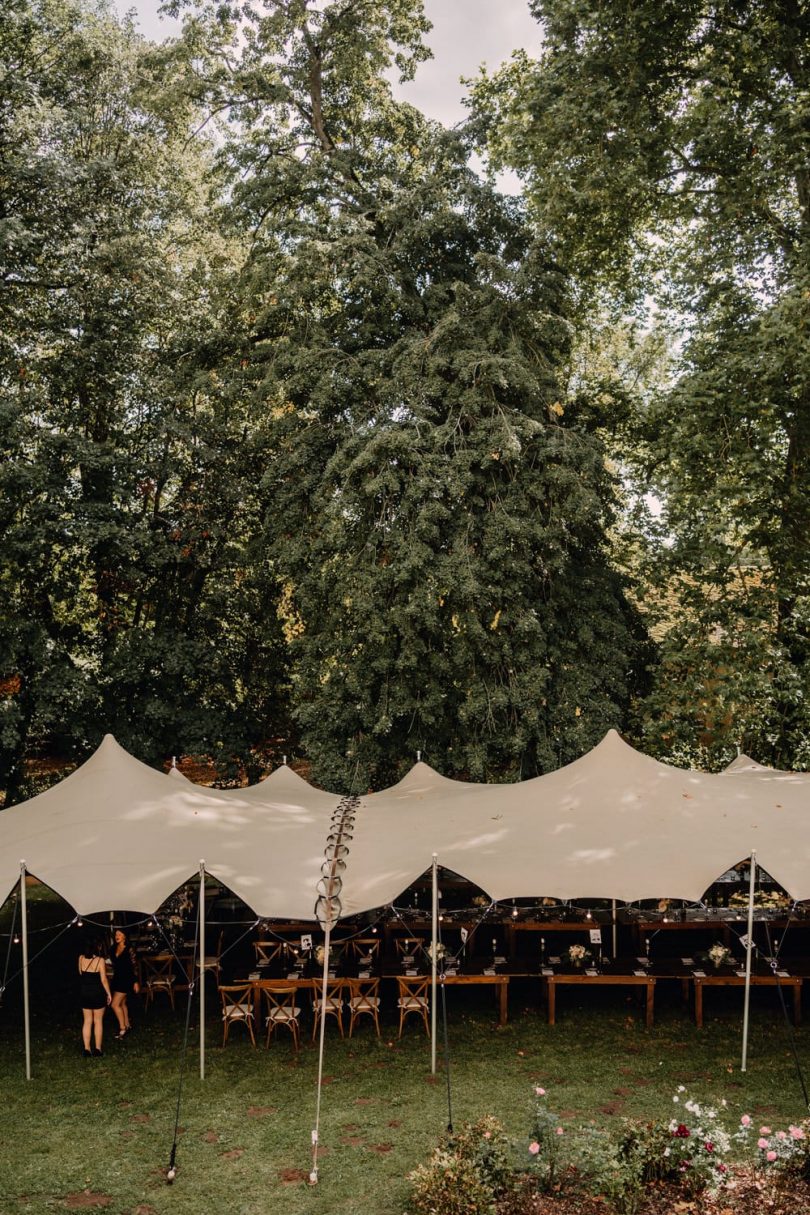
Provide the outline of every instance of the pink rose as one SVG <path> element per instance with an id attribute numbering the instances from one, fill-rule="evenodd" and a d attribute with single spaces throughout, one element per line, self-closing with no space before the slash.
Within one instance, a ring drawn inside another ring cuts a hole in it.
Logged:
<path id="1" fill-rule="evenodd" d="M 761 1126 L 758 1133 L 762 1136 L 768 1136 L 772 1133 L 771 1128 L 766 1126 Z"/>
<path id="2" fill-rule="evenodd" d="M 491 1133 L 490 1131 L 486 1131 L 483 1133 L 483 1137 L 488 1140 L 491 1139 Z"/>
<path id="3" fill-rule="evenodd" d="M 557 1126 L 555 1134 L 556 1133 L 558 1136 L 563 1134 L 564 1132 L 563 1128 L 561 1126 Z"/>
<path id="4" fill-rule="evenodd" d="M 727 1167 L 724 1163 L 719 1163 L 717 1166 L 717 1170 L 722 1173 L 724 1173 L 727 1171 Z"/>
<path id="5" fill-rule="evenodd" d="M 539 1086 L 535 1088 L 535 1094 L 538 1096 L 542 1096 L 546 1095 L 546 1090 Z"/>
<path id="6" fill-rule="evenodd" d="M 704 1143 L 705 1149 L 709 1152 L 713 1152 L 715 1145 L 711 1142 L 708 1141 Z"/>
<path id="7" fill-rule="evenodd" d="M 775 1150 L 771 1150 L 766 1153 L 766 1158 L 768 1162 L 774 1162 L 777 1158 L 777 1154 Z"/>
<path id="8" fill-rule="evenodd" d="M 535 1141 L 530 1144 L 528 1149 L 530 1154 L 534 1155 L 538 1154 L 540 1150 L 540 1146 L 538 1142 Z"/>
<path id="9" fill-rule="evenodd" d="M 757 1143 L 758 1148 L 762 1149 L 766 1149 L 768 1146 L 768 1140 L 760 1136 Z"/>
<path id="10" fill-rule="evenodd" d="M 750 1126 L 752 1121 L 750 1115 L 744 1114 L 740 1120 L 742 1126 L 746 1127 Z"/>
<path id="11" fill-rule="evenodd" d="M 797 1140 L 805 1140 L 805 1133 L 801 1127 L 791 1125 L 789 1128 L 789 1132 L 792 1139 Z"/>
<path id="12" fill-rule="evenodd" d="M 787 1139 L 786 1131 L 779 1130 L 776 1134 L 777 1139 L 783 1141 Z"/>

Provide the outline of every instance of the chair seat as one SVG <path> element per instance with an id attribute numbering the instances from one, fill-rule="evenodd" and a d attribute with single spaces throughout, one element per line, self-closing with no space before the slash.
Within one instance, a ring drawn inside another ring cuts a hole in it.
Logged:
<path id="1" fill-rule="evenodd" d="M 338 997 L 327 996 L 325 1003 L 326 1011 L 339 1011 L 342 1005 L 342 1000 Z M 315 997 L 312 1002 L 314 1010 L 320 1011 L 324 1005 L 324 1001 L 319 997 Z"/>
<path id="2" fill-rule="evenodd" d="M 297 1018 L 300 1014 L 301 1009 L 298 1005 L 290 1008 L 282 1007 L 272 1009 L 266 1018 L 266 1022 L 286 1022 Z"/>
<path id="3" fill-rule="evenodd" d="M 364 996 L 360 996 L 352 997 L 348 1002 L 349 1007 L 354 1010 L 361 1009 L 367 1009 L 370 1011 L 379 1007 L 380 1003 L 380 998 L 375 996 Z"/>
<path id="4" fill-rule="evenodd" d="M 230 1004 L 225 1012 L 223 1010 L 223 1020 L 230 1020 L 244 1018 L 253 1018 L 253 1009 L 248 1004 Z"/>
<path id="5" fill-rule="evenodd" d="M 429 1007 L 428 1001 L 424 998 L 413 996 L 398 999 L 398 1007 L 408 1009 L 420 1009 Z"/>

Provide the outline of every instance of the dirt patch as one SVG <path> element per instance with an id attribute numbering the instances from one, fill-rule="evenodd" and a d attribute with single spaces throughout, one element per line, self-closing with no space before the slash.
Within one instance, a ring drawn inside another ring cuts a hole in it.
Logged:
<path id="1" fill-rule="evenodd" d="M 215 1144 L 220 1142 L 220 1138 L 217 1132 L 208 1129 L 202 1136 L 204 1142 L 210 1144 Z"/>
<path id="2" fill-rule="evenodd" d="M 341 1143 L 345 1146 L 356 1147 L 364 1146 L 366 1142 L 365 1138 L 357 1135 L 348 1135 L 350 1136 L 345 1136 L 341 1139 Z"/>
<path id="3" fill-rule="evenodd" d="M 278 1107 L 270 1106 L 249 1106 L 247 1112 L 248 1116 L 254 1118 L 264 1117 L 278 1113 Z"/>
<path id="4" fill-rule="evenodd" d="M 598 1107 L 600 1113 L 609 1116 L 614 1116 L 622 1112 L 625 1107 L 624 1101 L 619 1100 L 608 1102 Z"/>
<path id="5" fill-rule="evenodd" d="M 230 1160 L 236 1160 L 240 1158 L 244 1155 L 245 1149 L 241 1148 L 235 1148 L 221 1154 L 221 1159 Z"/>
<path id="6" fill-rule="evenodd" d="M 84 1209 L 103 1208 L 111 1205 L 113 1201 L 111 1196 L 99 1193 L 88 1191 L 84 1191 L 67 1195 L 64 1200 L 65 1207 L 71 1210 Z"/>
<path id="7" fill-rule="evenodd" d="M 147 1114 L 133 1114 L 131 1117 L 131 1121 L 138 1124 L 146 1124 L 151 1122 L 151 1115 Z"/>
<path id="8" fill-rule="evenodd" d="M 393 1149 L 393 1144 L 389 1143 L 382 1143 L 378 1144 L 369 1145 L 372 1152 L 382 1155 L 390 1153 Z"/>
<path id="9" fill-rule="evenodd" d="M 148 1204 L 140 1204 L 133 1210 L 132 1215 L 158 1215 L 156 1208 Z"/>
<path id="10" fill-rule="evenodd" d="M 393 1120 L 389 1120 L 387 1124 L 389 1128 L 398 1128 L 402 1125 L 400 1120 L 396 1119 L 391 1119 Z"/>
<path id="11" fill-rule="evenodd" d="M 308 1173 L 300 1169 L 284 1169 L 279 1171 L 279 1180 L 284 1184 L 293 1184 L 308 1181 Z"/>

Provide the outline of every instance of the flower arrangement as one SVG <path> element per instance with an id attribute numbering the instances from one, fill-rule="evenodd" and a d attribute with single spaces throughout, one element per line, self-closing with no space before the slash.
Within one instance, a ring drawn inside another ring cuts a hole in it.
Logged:
<path id="1" fill-rule="evenodd" d="M 438 962 L 445 958 L 447 954 L 446 946 L 441 942 L 437 942 L 435 949 L 435 959 Z M 431 961 L 433 961 L 434 955 L 434 948 L 432 942 L 427 948 L 427 954 Z"/>
<path id="2" fill-rule="evenodd" d="M 567 949 L 568 957 L 571 963 L 576 966 L 581 965 L 586 960 L 591 957 L 590 951 L 584 946 L 580 944 L 573 944 Z"/>
<path id="3" fill-rule="evenodd" d="M 326 955 L 324 945 L 319 945 L 315 948 L 314 955 L 317 965 L 323 966 Z M 329 966 L 331 966 L 335 960 L 336 955 L 334 949 L 330 946 L 328 957 Z"/>
<path id="4" fill-rule="evenodd" d="M 715 967 L 731 963 L 733 955 L 730 950 L 725 946 L 719 943 L 715 943 L 708 951 L 707 956 Z"/>

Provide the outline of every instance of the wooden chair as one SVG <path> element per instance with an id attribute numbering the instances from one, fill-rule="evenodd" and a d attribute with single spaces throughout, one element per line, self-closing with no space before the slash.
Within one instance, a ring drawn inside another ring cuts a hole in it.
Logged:
<path id="1" fill-rule="evenodd" d="M 296 984 L 279 982 L 271 985 L 263 985 L 261 989 L 265 1007 L 265 1021 L 267 1029 L 266 1046 L 269 1047 L 271 1037 L 277 1027 L 286 1027 L 290 1030 L 296 1051 L 300 1044 L 300 1031 L 299 1020 L 301 1009 L 296 1003 L 297 989 Z"/>
<path id="2" fill-rule="evenodd" d="M 223 1047 L 227 1042 L 231 1025 L 241 1023 L 247 1027 L 254 1048 L 256 1044 L 254 1029 L 254 1011 L 251 984 L 233 984 L 218 986 L 222 1005 L 223 1037 Z"/>
<path id="3" fill-rule="evenodd" d="M 401 1039 L 406 1018 L 411 1014 L 415 1014 L 421 1017 L 427 1034 L 431 1034 L 428 1020 L 429 1008 L 429 999 L 428 992 L 431 980 L 425 977 L 413 978 L 407 978 L 399 977 L 397 981 L 399 989 L 398 1007 L 400 1012 L 399 1036 Z"/>
<path id="4" fill-rule="evenodd" d="M 368 938 L 356 938 L 348 942 L 348 950 L 355 959 L 369 958 L 377 962 L 381 949 L 381 944 L 379 936 L 373 936 Z"/>
<path id="5" fill-rule="evenodd" d="M 379 989 L 380 985 L 380 979 L 349 979 L 344 981 L 348 992 L 347 1003 L 350 1015 L 349 1026 L 349 1037 L 353 1036 L 355 1024 L 361 1016 L 368 1015 L 373 1018 L 377 1036 L 380 1037 L 379 1009 L 380 1005 Z"/>
<path id="6" fill-rule="evenodd" d="M 267 965 L 279 959 L 283 959 L 286 955 L 288 950 L 288 945 L 286 941 L 272 940 L 258 940 L 253 942 L 253 946 L 255 953 L 257 966 Z"/>
<path id="7" fill-rule="evenodd" d="M 312 1003 L 313 1015 L 312 1041 L 316 1038 L 321 1016 L 332 1016 L 336 1019 L 341 1036 L 344 1037 L 343 1020 L 343 997 L 347 980 L 328 980 L 326 999 L 324 1003 L 322 987 L 320 983 L 314 990 Z"/>
<path id="8" fill-rule="evenodd" d="M 143 955 L 142 962 L 144 979 L 143 986 L 145 994 L 145 1007 L 149 1007 L 156 995 L 162 994 L 166 995 L 173 1011 L 175 1007 L 175 988 L 174 959 L 173 955 Z"/>

